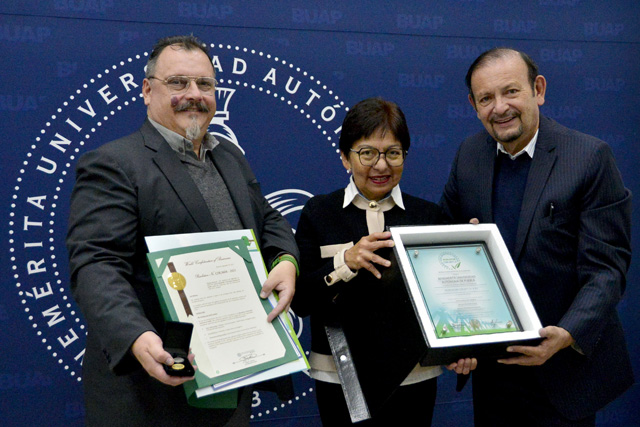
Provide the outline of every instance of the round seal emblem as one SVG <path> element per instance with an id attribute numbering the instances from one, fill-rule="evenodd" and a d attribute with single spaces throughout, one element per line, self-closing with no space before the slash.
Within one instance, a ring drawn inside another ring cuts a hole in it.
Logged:
<path id="1" fill-rule="evenodd" d="M 57 109 L 45 119 L 32 143 L 27 146 L 24 159 L 15 169 L 10 208 L 8 248 L 15 293 L 32 328 L 33 336 L 24 338 L 34 340 L 73 381 L 80 382 L 86 332 L 86 326 L 70 294 L 66 247 L 64 243 L 67 230 L 66 219 L 77 158 L 85 152 L 133 131 L 144 121 L 146 109 L 142 102 L 141 88 L 148 51 L 115 62 L 63 96 Z M 223 44 L 211 44 L 212 61 L 220 87 L 217 96 L 218 110 L 208 130 L 217 137 L 227 138 L 246 153 L 256 148 L 242 140 L 241 132 L 233 126 L 234 111 L 238 117 L 247 117 L 247 111 L 252 112 L 251 121 L 267 118 L 285 123 L 296 123 L 309 131 L 333 153 L 338 153 L 337 144 L 342 115 L 347 109 L 343 102 L 325 82 L 286 59 L 258 50 Z M 301 189 L 290 188 L 271 193 L 270 198 L 284 215 L 297 214 L 311 194 Z M 279 409 L 275 407 L 257 416 L 264 416 Z M 296 328 L 299 333 L 303 329 L 300 323 Z"/>
<path id="2" fill-rule="evenodd" d="M 438 258 L 439 262 L 445 269 L 450 270 L 455 270 L 459 268 L 461 264 L 459 257 L 455 254 L 450 252 L 442 252 Z"/>

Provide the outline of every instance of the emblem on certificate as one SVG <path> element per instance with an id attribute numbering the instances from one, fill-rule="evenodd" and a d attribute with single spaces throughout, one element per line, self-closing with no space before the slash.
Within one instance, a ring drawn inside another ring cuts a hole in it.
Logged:
<path id="1" fill-rule="evenodd" d="M 181 300 L 187 316 L 192 316 L 193 314 L 186 295 L 184 292 L 186 285 L 186 280 L 184 276 L 176 271 L 174 264 L 172 262 L 168 262 L 167 266 L 171 274 L 167 279 L 168 284 L 174 289 L 177 290 Z"/>

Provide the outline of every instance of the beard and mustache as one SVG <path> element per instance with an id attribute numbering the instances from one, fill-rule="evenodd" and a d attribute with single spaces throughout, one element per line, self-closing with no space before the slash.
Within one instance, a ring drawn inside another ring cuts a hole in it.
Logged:
<path id="1" fill-rule="evenodd" d="M 210 111 L 209 107 L 203 102 L 187 101 L 182 103 L 175 106 L 174 109 L 175 112 L 181 112 L 191 110 L 195 108 L 195 111 L 207 113 Z M 191 122 L 185 130 L 186 138 L 190 140 L 194 140 L 200 136 L 202 129 L 197 120 L 197 118 L 195 115 L 191 117 Z"/>

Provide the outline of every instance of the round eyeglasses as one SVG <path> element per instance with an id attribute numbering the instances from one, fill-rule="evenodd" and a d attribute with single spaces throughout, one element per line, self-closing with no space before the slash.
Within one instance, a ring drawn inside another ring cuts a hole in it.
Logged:
<path id="1" fill-rule="evenodd" d="M 364 166 L 374 166 L 379 160 L 381 155 L 384 155 L 387 164 L 394 167 L 401 166 L 404 162 L 407 152 L 398 147 L 392 147 L 381 153 L 378 149 L 371 147 L 364 147 L 357 150 L 350 149 L 350 151 L 358 154 L 360 163 Z"/>
<path id="2" fill-rule="evenodd" d="M 218 82 L 215 78 L 207 77 L 185 76 L 170 76 L 164 79 L 161 79 L 154 76 L 150 76 L 147 78 L 157 80 L 167 86 L 170 91 L 177 93 L 186 91 L 189 88 L 191 81 L 195 81 L 197 87 L 200 92 L 204 94 L 209 94 L 214 93 Z"/>

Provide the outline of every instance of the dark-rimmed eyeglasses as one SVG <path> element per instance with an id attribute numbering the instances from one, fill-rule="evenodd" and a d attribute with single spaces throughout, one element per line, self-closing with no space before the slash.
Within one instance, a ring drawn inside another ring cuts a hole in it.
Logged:
<path id="1" fill-rule="evenodd" d="M 157 80 L 167 86 L 170 91 L 177 93 L 185 91 L 189 88 L 191 81 L 195 81 L 197 87 L 200 92 L 204 94 L 209 94 L 214 93 L 218 82 L 215 78 L 208 77 L 186 76 L 170 76 L 164 79 L 161 79 L 154 76 L 150 76 L 147 78 Z"/>
<path id="2" fill-rule="evenodd" d="M 395 166 L 393 167 L 401 166 L 404 162 L 405 157 L 407 153 L 406 151 L 399 147 L 392 147 L 381 153 L 378 149 L 371 147 L 364 147 L 357 150 L 350 149 L 350 151 L 358 154 L 360 163 L 364 166 L 374 166 L 379 160 L 381 155 L 384 155 L 386 161 L 389 166 Z"/>

